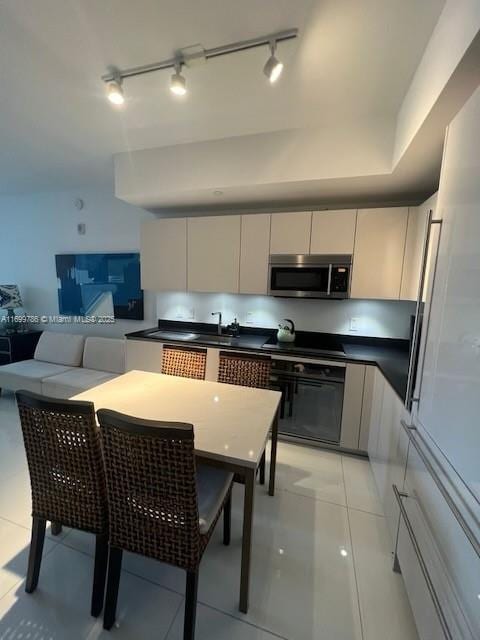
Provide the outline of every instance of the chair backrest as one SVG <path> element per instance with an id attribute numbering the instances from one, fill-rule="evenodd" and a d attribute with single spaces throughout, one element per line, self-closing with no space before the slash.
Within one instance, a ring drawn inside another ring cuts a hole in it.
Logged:
<path id="1" fill-rule="evenodd" d="M 85 336 L 78 334 L 72 334 L 54 331 L 44 331 L 40 337 L 34 353 L 34 359 L 51 363 L 73 367 L 81 367 L 84 348 Z"/>
<path id="2" fill-rule="evenodd" d="M 206 349 L 185 348 L 168 345 L 164 345 L 162 357 L 162 373 L 176 376 L 199 379 L 205 379 L 206 363 Z"/>
<path id="3" fill-rule="evenodd" d="M 88 337 L 85 342 L 83 361 L 83 367 L 95 370 L 121 374 L 125 373 L 125 354 L 126 352 L 124 339 L 120 339 L 100 337 Z"/>
<path id="4" fill-rule="evenodd" d="M 258 355 L 236 353 L 232 352 L 220 352 L 219 360 L 218 381 L 220 382 L 250 387 L 263 388 L 268 388 L 269 384 L 271 369 L 271 358 Z"/>
<path id="5" fill-rule="evenodd" d="M 16 395 L 31 482 L 33 515 L 68 526 L 95 533 L 106 533 L 108 524 L 108 516 L 105 477 L 99 431 L 96 425 L 94 407 L 90 402 L 59 400 L 42 396 L 26 391 L 18 391 Z"/>
<path id="6" fill-rule="evenodd" d="M 201 554 L 201 545 L 197 497 L 193 426 L 189 424 L 147 421 L 127 416 L 110 410 L 100 409 L 97 414 L 101 430 L 106 476 L 109 511 L 110 543 L 122 549 L 147 556 L 186 569 L 194 569 L 198 564 Z"/>

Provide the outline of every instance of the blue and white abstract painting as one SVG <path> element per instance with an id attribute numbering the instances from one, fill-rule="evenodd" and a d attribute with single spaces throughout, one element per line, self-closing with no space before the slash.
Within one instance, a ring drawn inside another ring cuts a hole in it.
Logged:
<path id="1" fill-rule="evenodd" d="M 63 254 L 55 256 L 58 285 L 59 313 L 65 316 L 113 316 L 119 319 L 144 320 L 143 292 L 140 285 L 140 253 L 109 253 L 91 254 Z"/>

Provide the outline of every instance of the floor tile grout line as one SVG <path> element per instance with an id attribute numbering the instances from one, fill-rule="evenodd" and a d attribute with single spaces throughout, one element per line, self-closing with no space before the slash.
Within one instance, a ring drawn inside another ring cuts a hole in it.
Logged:
<path id="1" fill-rule="evenodd" d="M 357 595 L 357 604 L 359 613 L 360 625 L 360 629 L 361 635 L 363 640 L 365 640 L 365 636 L 363 615 L 360 596 L 359 579 L 358 581 L 356 559 L 353 540 L 350 518 L 349 508 L 347 506 L 347 520 L 350 542 L 351 548 L 353 569 L 356 589 Z M 342 472 L 345 480 L 345 474 L 343 462 L 343 455 L 342 457 Z"/>
<path id="2" fill-rule="evenodd" d="M 184 596 L 183 598 L 180 599 L 180 602 L 176 610 L 168 629 L 165 635 L 163 640 L 168 640 L 168 637 L 174 625 L 178 615 L 181 609 L 182 605 L 185 600 Z"/>
<path id="3" fill-rule="evenodd" d="M 348 510 L 352 511 L 356 511 L 362 513 L 363 513 L 374 516 L 380 518 L 385 518 L 385 516 L 382 512 L 382 514 L 371 511 L 370 511 L 356 507 L 348 506 Z"/>
<path id="4" fill-rule="evenodd" d="M 19 527 L 28 531 L 30 530 L 30 527 L 19 523 L 12 520 L 1 515 L 0 516 L 0 520 L 2 520 L 9 523 L 10 524 L 15 525 Z"/>
<path id="5" fill-rule="evenodd" d="M 283 488 L 279 489 L 288 495 L 292 495 L 312 500 L 316 502 L 320 502 L 331 505 L 341 507 L 345 509 L 347 508 L 347 505 L 332 501 L 321 498 L 312 497 Z"/>
<path id="6" fill-rule="evenodd" d="M 252 622 L 241 618 L 232 613 L 210 604 L 199 598 L 198 600 L 198 604 L 250 626 L 260 630 L 282 640 L 290 640 L 285 636 L 283 636 L 267 628 L 259 626 Z M 184 593 L 166 585 L 158 583 L 151 579 L 141 575 L 129 569 L 122 568 L 122 572 L 129 574 L 160 589 L 161 589 L 182 597 L 179 608 L 185 599 Z M 58 543 L 70 550 L 75 551 L 93 560 L 93 556 L 89 553 L 85 551 L 64 543 L 64 541 L 71 532 Z M 168 632 L 169 634 L 171 627 Z M 178 609 L 176 615 L 178 614 Z"/>
<path id="7" fill-rule="evenodd" d="M 258 625 L 250 621 L 244 619 L 230 612 L 226 612 L 218 607 L 205 603 L 204 601 L 198 600 L 199 604 L 212 610 L 223 615 L 225 615 L 235 620 L 245 624 L 256 629 L 258 629 L 281 640 L 290 640 L 290 639 L 275 632 L 267 628 Z"/>
<path id="8" fill-rule="evenodd" d="M 1 597 L 0 595 L 0 603 L 3 598 L 4 598 L 14 589 L 19 585 L 25 580 L 26 580 L 26 573 L 25 575 L 20 576 L 18 581 L 13 584 L 11 588 L 6 591 Z M 57 543 L 54 543 L 51 548 L 47 551 L 45 553 L 45 547 L 42 556 L 42 560 L 44 559 L 43 558 L 48 556 L 53 552 L 57 545 Z"/>

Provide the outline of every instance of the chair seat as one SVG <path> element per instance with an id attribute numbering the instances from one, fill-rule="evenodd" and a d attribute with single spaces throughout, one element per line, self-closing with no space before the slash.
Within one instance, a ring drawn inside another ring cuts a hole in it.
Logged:
<path id="1" fill-rule="evenodd" d="M 233 482 L 233 473 L 205 465 L 199 465 L 197 468 L 197 490 L 200 534 L 204 535 L 208 533 L 216 520 Z"/>

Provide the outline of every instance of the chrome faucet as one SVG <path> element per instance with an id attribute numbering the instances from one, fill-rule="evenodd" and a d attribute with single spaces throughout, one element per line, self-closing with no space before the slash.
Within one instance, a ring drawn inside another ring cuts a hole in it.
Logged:
<path id="1" fill-rule="evenodd" d="M 222 335 L 222 312 L 212 312 L 211 315 L 213 316 L 218 315 L 218 320 L 217 331 L 218 335 Z"/>

